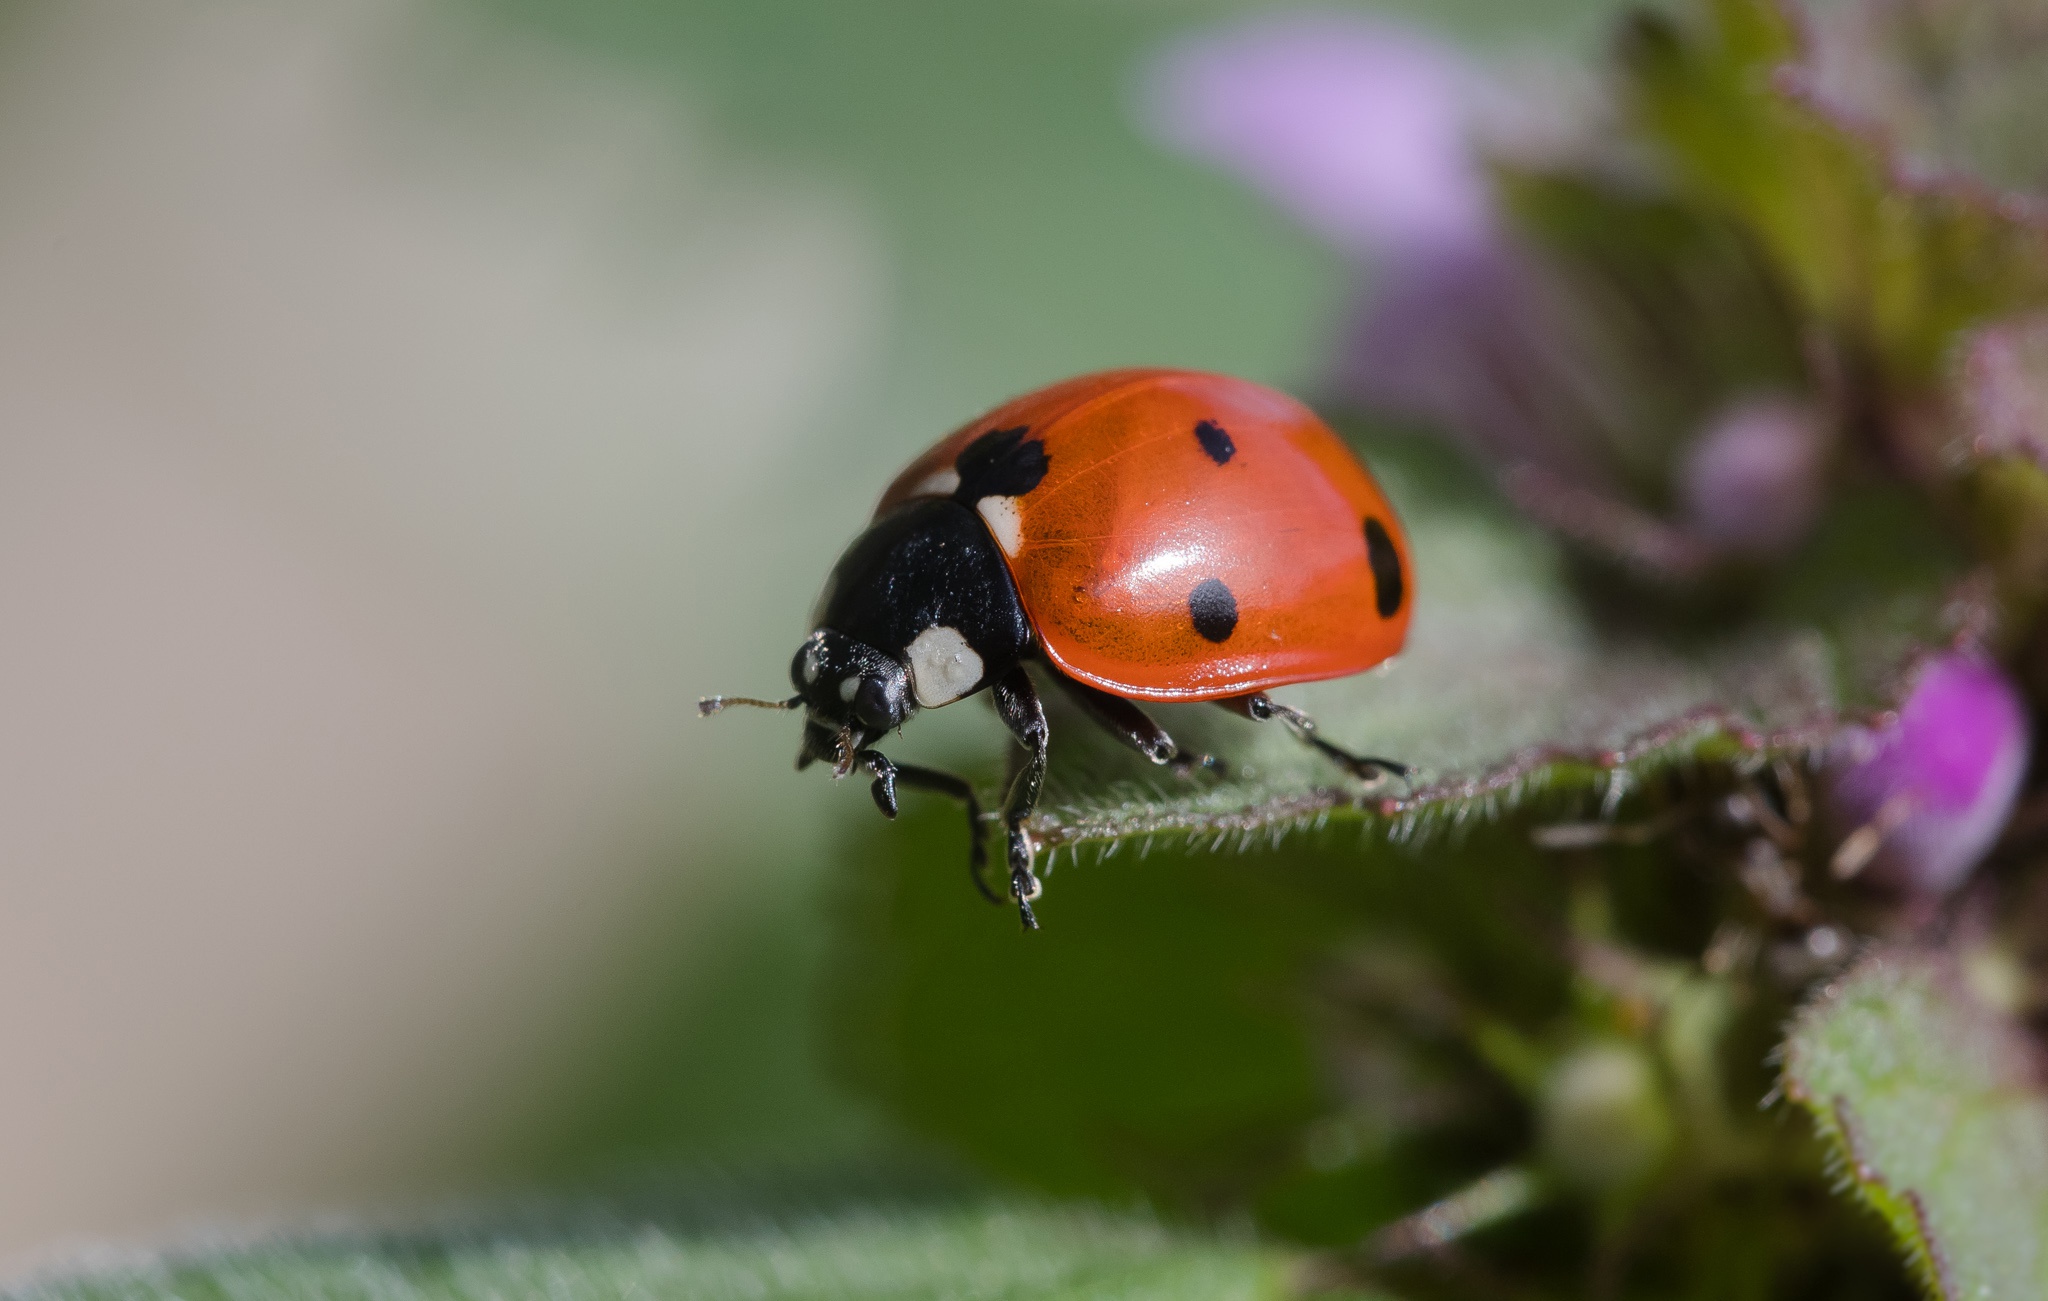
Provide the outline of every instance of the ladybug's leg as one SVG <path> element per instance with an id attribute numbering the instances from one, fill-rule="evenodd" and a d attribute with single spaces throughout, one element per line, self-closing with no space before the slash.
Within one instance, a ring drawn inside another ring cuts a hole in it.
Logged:
<path id="1" fill-rule="evenodd" d="M 994 684 L 993 695 L 999 716 L 1029 753 L 1004 799 L 1003 818 L 1007 833 L 1011 894 L 1017 903 L 1025 929 L 1038 929 L 1031 902 L 1042 889 L 1032 869 L 1035 848 L 1023 824 L 1037 804 L 1047 767 L 1049 734 L 1042 705 L 1022 665 L 1012 668 Z"/>
<path id="2" fill-rule="evenodd" d="M 898 810 L 896 790 L 899 784 L 947 796 L 961 801 L 966 810 L 970 835 L 970 875 L 977 889 L 990 903 L 1000 905 L 1002 901 L 989 887 L 984 876 L 987 856 L 979 803 L 969 782 L 958 776 L 918 766 L 897 764 L 877 751 L 869 749 L 857 752 L 856 760 L 874 776 L 870 793 L 885 816 L 895 819 Z"/>
<path id="3" fill-rule="evenodd" d="M 1135 703 L 1054 671 L 1050 674 L 1060 687 L 1096 722 L 1119 740 L 1132 747 L 1156 764 L 1169 766 L 1184 774 L 1200 768 L 1222 775 L 1226 768 L 1214 755 L 1182 753 L 1171 736 Z"/>
<path id="4" fill-rule="evenodd" d="M 1322 738 L 1313 719 L 1302 711 L 1272 700 L 1264 692 L 1230 698 L 1217 702 L 1254 721 L 1278 719 L 1298 738 L 1364 781 L 1376 781 L 1388 774 L 1406 781 L 1409 770 L 1407 766 L 1391 760 L 1354 754 Z"/>

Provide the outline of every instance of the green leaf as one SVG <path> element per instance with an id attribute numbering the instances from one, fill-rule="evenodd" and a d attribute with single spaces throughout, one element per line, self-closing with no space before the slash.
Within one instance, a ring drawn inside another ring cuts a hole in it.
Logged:
<path id="1" fill-rule="evenodd" d="M 2048 1296 L 2048 1102 L 2023 1031 L 1976 995 L 1951 957 L 1892 948 L 1872 954 L 1827 988 L 1796 1020 L 1785 1051 L 1784 1089 L 1809 1114 L 1836 1154 L 1843 1179 L 1887 1221 L 1932 1293 L 1946 1301 Z"/>
<path id="2" fill-rule="evenodd" d="M 571 1203 L 510 1218 L 420 1232 L 343 1234 L 190 1254 L 28 1285 L 3 1294 L 11 1301 L 225 1301 L 248 1297 L 317 1297 L 335 1301 L 455 1301 L 543 1295 L 554 1301 L 613 1301 L 621 1297 L 802 1299 L 855 1298 L 1064 1298 L 1247 1301 L 1288 1296 L 1289 1263 L 1277 1253 L 1245 1243 L 1170 1230 L 1149 1217 L 1087 1209 L 895 1198 L 810 1205 L 786 1198 L 762 1205 L 742 1190 L 701 1188 L 681 1200 Z"/>
<path id="3" fill-rule="evenodd" d="M 1050 853 L 1143 851 L 1161 842 L 1246 846 L 1329 821 L 1365 828 L 1372 838 L 1405 841 L 1513 809 L 1533 798 L 1554 816 L 1595 816 L 1674 765 L 1801 750 L 1824 739 L 1837 719 L 1887 707 L 1901 672 L 1916 653 L 1952 637 L 1959 611 L 1950 598 L 1965 566 L 1924 506 L 1902 490 L 1869 485 L 1841 496 L 1806 549 L 1770 574 L 1742 607 L 1716 611 L 1705 625 L 1655 618 L 1638 597 L 1582 581 L 1559 542 L 1516 515 L 1472 469 L 1434 439 L 1376 429 L 1358 439 L 1412 537 L 1416 607 L 1407 647 L 1396 663 L 1359 677 L 1283 690 L 1281 697 L 1310 711 L 1337 743 L 1415 766 L 1414 790 L 1362 789 L 1274 725 L 1256 725 L 1207 707 L 1163 707 L 1159 718 L 1184 746 L 1218 754 L 1234 767 L 1228 780 L 1176 778 L 1102 739 L 1097 728 L 1052 698 L 1053 774 L 1031 830 Z"/>

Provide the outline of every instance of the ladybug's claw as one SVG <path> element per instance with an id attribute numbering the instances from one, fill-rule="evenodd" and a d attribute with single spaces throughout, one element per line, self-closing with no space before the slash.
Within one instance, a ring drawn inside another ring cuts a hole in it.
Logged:
<path id="1" fill-rule="evenodd" d="M 1412 795 L 1414 791 L 1410 768 L 1406 765 L 1380 758 L 1360 756 L 1355 772 L 1363 779 L 1369 782 L 1376 782 L 1385 777 L 1393 777 L 1401 782 L 1405 793 Z"/>
<path id="2" fill-rule="evenodd" d="M 1191 778 L 1199 768 L 1219 777 L 1227 776 L 1226 764 L 1212 755 L 1183 752 L 1169 733 L 1156 722 L 1137 704 L 1059 673 L 1052 673 L 1052 678 L 1078 705 L 1112 736 L 1137 751 L 1153 763 L 1170 768 L 1178 777 Z"/>
<path id="3" fill-rule="evenodd" d="M 1313 735 L 1302 738 L 1308 743 L 1361 781 L 1375 785 L 1389 777 L 1400 780 L 1409 794 L 1413 791 L 1409 766 L 1378 757 L 1354 755 Z"/>
<path id="4" fill-rule="evenodd" d="M 1261 692 L 1220 702 L 1255 721 L 1278 719 L 1302 742 L 1312 747 L 1360 780 L 1375 784 L 1387 776 L 1396 777 L 1412 793 L 1408 766 L 1392 760 L 1355 754 L 1324 739 L 1320 734 L 1315 720 L 1301 710 L 1279 703 Z"/>
<path id="5" fill-rule="evenodd" d="M 970 863 L 970 876 L 979 894 L 992 906 L 1001 907 L 1007 902 L 991 888 L 985 877 L 985 860 Z"/>
<path id="6" fill-rule="evenodd" d="M 1032 869 L 1036 849 L 1028 833 L 1021 826 L 1011 829 L 1009 840 L 1010 892 L 1018 907 L 1022 924 L 1026 930 L 1039 929 L 1031 904 L 1044 891 L 1042 882 Z"/>

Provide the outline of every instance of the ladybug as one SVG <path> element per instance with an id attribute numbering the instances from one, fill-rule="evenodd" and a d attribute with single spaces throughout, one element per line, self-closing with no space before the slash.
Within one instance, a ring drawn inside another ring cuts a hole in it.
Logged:
<path id="1" fill-rule="evenodd" d="M 705 716 L 735 704 L 806 711 L 798 768 L 827 761 L 838 778 L 864 768 L 883 814 L 895 817 L 899 785 L 941 793 L 967 806 L 974 882 L 990 900 L 980 810 L 970 783 L 955 775 L 892 761 L 871 746 L 914 714 L 990 690 L 997 712 L 1027 753 L 1004 798 L 1010 894 L 1027 929 L 1036 929 L 1034 847 L 1024 825 L 1038 798 L 1048 762 L 1048 725 L 1027 661 L 1113 735 L 1161 766 L 1222 771 L 1215 758 L 1184 753 L 1141 702 L 1215 702 L 1253 720 L 1276 720 L 1347 771 L 1371 782 L 1407 772 L 1396 762 L 1353 754 L 1323 738 L 1310 717 L 1267 696 L 1276 686 L 1355 674 L 1388 659 L 1402 646 L 1415 594 L 1406 538 L 1383 493 L 1344 443 L 1304 405 L 1274 390 L 1228 376 L 1172 369 L 1125 369 L 1080 376 L 1020 397 L 963 426 L 909 465 L 885 491 L 872 521 L 832 569 L 790 673 L 796 694 L 783 702 L 719 696 L 699 701 Z"/>

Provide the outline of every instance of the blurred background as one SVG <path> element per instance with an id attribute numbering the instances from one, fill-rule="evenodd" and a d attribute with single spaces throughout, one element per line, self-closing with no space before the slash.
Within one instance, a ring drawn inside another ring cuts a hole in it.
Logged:
<path id="1" fill-rule="evenodd" d="M 1196 0 L 436 0 L 13 0 L 0 27 L 0 1276 L 92 1243 L 594 1175 L 645 1163 L 815 1157 L 889 1144 L 884 1124 L 826 1076 L 809 1019 L 833 901 L 826 865 L 836 828 L 875 816 L 863 787 L 793 773 L 794 722 L 765 716 L 693 717 L 703 692 L 778 693 L 817 584 L 899 464 L 974 411 L 1069 372 L 1147 362 L 1219 369 L 1298 389 L 1313 376 L 1350 289 L 1345 264 L 1231 181 L 1164 154 L 1134 126 L 1133 78 L 1162 40 L 1256 6 Z M 1597 47 L 1612 0 L 1410 0 L 1373 9 L 1514 58 L 1572 58 Z M 995 725 L 978 707 L 921 721 L 906 755 L 993 748 Z"/>

